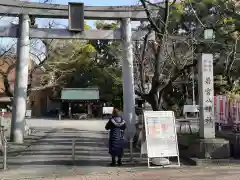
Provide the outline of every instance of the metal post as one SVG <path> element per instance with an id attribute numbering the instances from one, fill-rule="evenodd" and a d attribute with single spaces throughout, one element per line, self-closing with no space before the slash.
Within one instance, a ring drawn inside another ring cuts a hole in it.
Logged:
<path id="1" fill-rule="evenodd" d="M 76 160 L 75 159 L 75 140 L 73 140 L 72 143 L 72 161 Z"/>
<path id="2" fill-rule="evenodd" d="M 124 109 L 123 107 L 124 118 L 126 122 L 127 126 L 127 135 L 129 139 L 129 140 L 133 138 L 135 134 L 135 100 L 134 81 L 133 60 L 132 37 L 131 24 L 131 20 L 130 18 L 126 18 L 122 20 L 122 37 L 123 45 L 122 49 L 123 53 L 122 67 L 123 85 L 123 103 Z"/>
<path id="3" fill-rule="evenodd" d="M 4 110 L 2 108 L 1 112 L 0 125 L 1 126 L 2 126 L 4 114 Z"/>
<path id="4" fill-rule="evenodd" d="M 4 140 L 4 144 L 3 155 L 3 159 L 4 157 L 3 162 L 3 169 L 6 170 L 7 168 L 7 141 Z"/>
<path id="5" fill-rule="evenodd" d="M 19 24 L 17 50 L 16 72 L 16 76 L 14 90 L 14 99 L 13 104 L 12 119 L 11 136 L 11 140 L 17 143 L 23 143 L 24 139 L 25 124 L 26 104 L 27 91 L 28 79 L 28 65 L 30 58 L 30 54 L 29 52 L 30 48 L 29 29 L 30 31 L 29 22 L 29 17 L 30 16 L 21 14 L 20 16 L 19 14 Z"/>
<path id="6" fill-rule="evenodd" d="M 5 131 L 4 128 L 4 126 L 0 126 L 0 146 L 4 147 L 3 148 L 2 150 L 3 154 L 3 169 L 6 170 L 7 168 L 7 139 L 6 139 L 4 131 Z"/>
<path id="7" fill-rule="evenodd" d="M 71 103 L 69 103 L 69 107 L 68 112 L 69 118 L 72 119 L 72 112 L 71 107 Z"/>
<path id="8" fill-rule="evenodd" d="M 193 105 L 196 105 L 195 94 L 195 80 L 194 67 L 192 69 L 192 93 L 193 99 L 192 97 Z"/>
<path id="9" fill-rule="evenodd" d="M 58 119 L 61 120 L 61 112 L 59 112 Z"/>
<path id="10" fill-rule="evenodd" d="M 130 161 L 133 161 L 133 139 L 131 137 L 130 142 Z"/>
<path id="11" fill-rule="evenodd" d="M 193 105 L 196 105 L 195 96 L 195 74 L 194 67 L 192 67 L 192 95 L 193 99 L 192 97 Z M 191 36 L 191 40 L 192 40 L 191 44 L 192 42 L 191 46 L 192 60 L 192 64 L 194 60 L 194 41 L 193 37 L 194 39 L 193 33 L 192 31 Z"/>

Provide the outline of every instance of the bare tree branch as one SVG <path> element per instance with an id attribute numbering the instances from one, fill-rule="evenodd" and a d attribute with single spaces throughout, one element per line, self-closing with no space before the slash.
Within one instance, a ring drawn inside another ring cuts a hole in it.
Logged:
<path id="1" fill-rule="evenodd" d="M 154 21 L 148 8 L 145 0 L 140 0 L 140 1 L 142 4 L 144 8 L 149 21 L 149 22 L 153 28 L 154 28 L 157 33 L 161 34 L 162 33 L 160 28 L 158 28 L 158 27 Z"/>

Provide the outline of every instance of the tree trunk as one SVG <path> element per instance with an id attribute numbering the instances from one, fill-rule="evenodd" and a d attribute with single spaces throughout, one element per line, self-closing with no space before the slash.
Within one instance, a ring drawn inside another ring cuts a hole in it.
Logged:
<path id="1" fill-rule="evenodd" d="M 161 110 L 160 106 L 161 107 L 159 103 L 159 99 L 157 93 L 153 93 L 155 94 L 149 94 L 148 100 L 147 98 L 146 100 L 151 106 L 153 111 L 157 111 Z"/>
<path id="2" fill-rule="evenodd" d="M 4 90 L 6 95 L 11 98 L 13 97 L 13 93 L 10 86 L 8 79 L 9 78 L 5 75 L 6 76 L 3 76 Z"/>

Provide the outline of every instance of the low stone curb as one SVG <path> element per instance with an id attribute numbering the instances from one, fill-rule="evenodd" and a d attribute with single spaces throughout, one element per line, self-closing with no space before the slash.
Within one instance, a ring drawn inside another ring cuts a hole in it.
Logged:
<path id="1" fill-rule="evenodd" d="M 234 159 L 202 159 L 194 158 L 190 158 L 194 163 L 195 161 L 196 166 L 207 166 L 211 165 L 216 166 L 216 165 L 221 166 L 227 166 L 240 165 L 240 160 Z"/>

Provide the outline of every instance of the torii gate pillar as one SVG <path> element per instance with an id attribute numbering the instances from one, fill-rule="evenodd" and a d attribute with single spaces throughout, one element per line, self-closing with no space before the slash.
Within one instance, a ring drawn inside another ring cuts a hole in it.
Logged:
<path id="1" fill-rule="evenodd" d="M 127 132 L 126 136 L 129 138 L 130 142 L 131 142 L 135 134 L 135 121 L 136 117 L 135 112 L 135 99 L 134 80 L 133 59 L 133 52 L 131 23 L 131 19 L 129 18 L 124 18 L 126 19 L 122 19 L 122 25 L 121 23 L 122 33 L 122 44 L 123 54 L 122 67 L 123 87 L 123 106 L 124 120 L 126 121 L 127 127 Z"/>
<path id="2" fill-rule="evenodd" d="M 29 17 L 30 16 L 21 14 L 19 17 L 18 41 L 17 44 L 17 55 L 15 75 L 14 96 L 12 114 L 11 136 L 11 140 L 14 142 L 19 143 L 24 143 L 25 125 L 26 101 L 27 96 L 28 74 L 28 65 L 30 57 L 30 40 L 29 36 L 30 28 L 30 22 Z"/>

